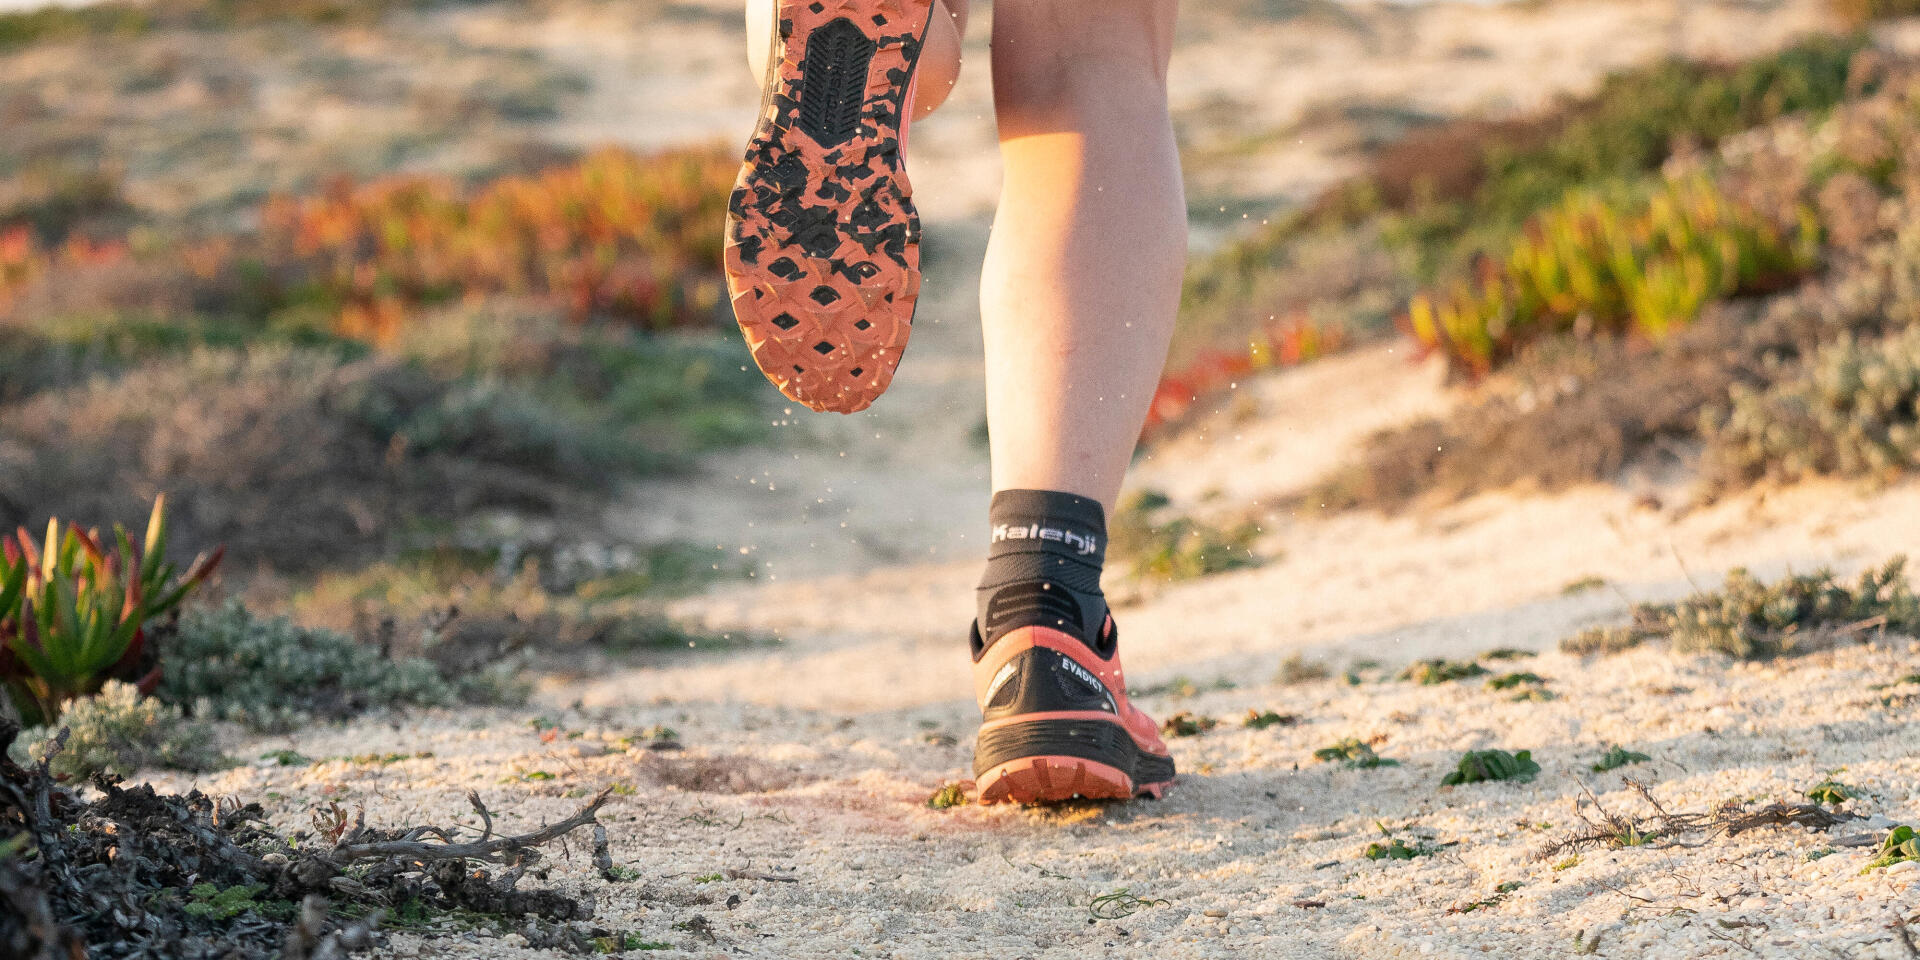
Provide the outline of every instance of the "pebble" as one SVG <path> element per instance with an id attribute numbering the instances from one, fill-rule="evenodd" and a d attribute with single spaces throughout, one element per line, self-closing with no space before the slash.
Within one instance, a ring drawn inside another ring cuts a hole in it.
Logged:
<path id="1" fill-rule="evenodd" d="M 1202 912 L 1203 916 L 1216 919 L 1227 917 L 1227 911 L 1220 909 L 1209 909 Z"/>
<path id="2" fill-rule="evenodd" d="M 1910 860 L 1894 864 L 1886 868 L 1887 875 L 1900 875 L 1920 871 L 1920 861 L 1914 861 Z"/>

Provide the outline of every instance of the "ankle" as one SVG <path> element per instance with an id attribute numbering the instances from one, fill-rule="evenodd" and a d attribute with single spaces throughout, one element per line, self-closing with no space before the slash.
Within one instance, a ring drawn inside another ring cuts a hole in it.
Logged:
<path id="1" fill-rule="evenodd" d="M 989 558 L 977 590 L 977 622 L 981 642 L 987 646 L 1014 629 L 1037 626 L 1061 630 L 1095 646 L 1108 611 L 1100 586 L 1106 536 L 1103 509 L 1097 501 L 1068 492 L 1023 489 L 997 491 L 989 511 L 990 538 Z"/>

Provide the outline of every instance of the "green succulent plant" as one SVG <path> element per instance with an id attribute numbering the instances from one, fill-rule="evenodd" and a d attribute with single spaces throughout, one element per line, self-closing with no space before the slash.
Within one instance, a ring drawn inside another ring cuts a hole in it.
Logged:
<path id="1" fill-rule="evenodd" d="M 1816 784 L 1805 792 L 1805 796 L 1819 805 L 1838 806 L 1858 796 L 1858 789 L 1839 782 L 1829 777 Z"/>
<path id="2" fill-rule="evenodd" d="M 1350 736 L 1327 747 L 1316 749 L 1313 754 L 1316 760 L 1323 762 L 1341 762 L 1349 768 L 1368 769 L 1384 766 L 1398 766 L 1400 761 L 1392 759 L 1380 757 L 1370 744 Z"/>
<path id="3" fill-rule="evenodd" d="M 1875 859 L 1863 869 L 1862 873 L 1904 862 L 1920 862 L 1920 838 L 1912 826 L 1900 825 L 1893 828 L 1883 842 Z"/>
<path id="4" fill-rule="evenodd" d="M 131 679 L 146 693 L 159 681 L 158 668 L 143 669 L 147 626 L 176 608 L 189 593 L 207 580 L 223 556 L 223 548 L 200 556 L 183 572 L 166 558 L 168 530 L 164 497 L 156 498 L 141 545 L 136 547 L 125 529 L 116 525 L 113 539 L 105 544 L 96 532 L 49 520 L 44 540 L 37 542 L 23 529 L 0 545 L 0 673 L 0 682 L 29 726 L 56 721 L 66 701 L 97 692 L 109 679 Z"/>
<path id="5" fill-rule="evenodd" d="M 1524 750 L 1513 753 L 1497 749 L 1477 751 L 1469 751 L 1461 757 L 1455 770 L 1444 777 L 1441 784 L 1449 786 L 1470 783 L 1492 781 L 1529 782 L 1541 771 L 1539 765 L 1532 760 L 1530 751 Z"/>
<path id="6" fill-rule="evenodd" d="M 1809 271 L 1816 263 L 1819 228 L 1810 211 L 1800 210 L 1796 227 L 1788 231 L 1730 199 L 1705 178 L 1670 180 L 1630 207 L 1587 190 L 1573 190 L 1557 205 L 1538 214 L 1512 244 L 1505 259 L 1485 261 L 1477 276 L 1412 298 L 1405 321 L 1414 337 L 1469 374 L 1484 375 L 1530 340 L 1563 332 L 1631 333 L 1655 340 L 1692 321 L 1706 303 L 1738 293 L 1772 289 Z"/>
<path id="7" fill-rule="evenodd" d="M 1421 685 L 1435 685 L 1488 674 L 1489 670 L 1472 661 L 1461 661 L 1435 658 L 1416 661 L 1410 665 L 1399 675 L 1399 679 L 1411 681 Z"/>
<path id="8" fill-rule="evenodd" d="M 1650 761 L 1651 757 L 1646 754 L 1631 750 L 1619 745 L 1612 745 L 1605 751 L 1600 759 L 1591 765 L 1590 769 L 1594 772 L 1608 772 L 1628 765 Z"/>

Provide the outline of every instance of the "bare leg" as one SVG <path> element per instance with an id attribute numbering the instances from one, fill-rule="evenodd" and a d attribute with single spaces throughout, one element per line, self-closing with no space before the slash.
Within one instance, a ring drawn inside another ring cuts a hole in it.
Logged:
<path id="1" fill-rule="evenodd" d="M 1019 0 L 995 5 L 991 66 L 1006 177 L 981 279 L 993 488 L 1061 491 L 1096 499 L 1111 511 L 1161 371 L 1179 299 L 1186 244 L 1185 206 L 1177 151 L 1167 110 L 1166 73 L 1177 4 L 1174 0 Z"/>
<path id="2" fill-rule="evenodd" d="M 968 12 L 968 0 L 935 0 L 916 74 L 918 83 L 913 120 L 924 118 L 946 100 L 961 70 L 962 43 Z M 757 82 L 764 82 L 776 0 L 748 0 L 746 7 L 747 51 L 749 67 Z"/>

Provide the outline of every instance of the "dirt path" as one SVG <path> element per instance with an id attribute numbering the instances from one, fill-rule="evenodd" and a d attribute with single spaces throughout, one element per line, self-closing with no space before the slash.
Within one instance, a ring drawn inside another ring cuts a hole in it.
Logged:
<path id="1" fill-rule="evenodd" d="M 1267 565 L 1164 589 L 1120 610 L 1132 679 L 1148 709 L 1221 718 L 1217 730 L 1172 742 L 1182 779 L 1164 802 L 1038 810 L 926 807 L 935 787 L 967 777 L 975 718 L 961 645 L 985 500 L 984 454 L 968 439 L 980 411 L 967 285 L 940 281 L 894 394 L 868 415 L 795 421 L 796 443 L 719 460 L 703 478 L 639 489 L 612 520 L 630 535 L 706 536 L 756 559 L 760 577 L 681 602 L 675 613 L 720 629 L 778 636 L 778 643 L 596 664 L 546 681 L 525 710 L 445 712 L 399 725 L 373 720 L 245 744 L 241 756 L 289 746 L 310 756 L 409 755 L 396 763 L 326 761 L 307 768 L 247 767 L 201 779 L 201 788 L 244 795 L 339 799 L 382 823 L 448 821 L 475 789 L 514 826 L 563 815 L 587 792 L 620 786 L 607 817 L 615 858 L 644 879 L 606 885 L 581 857 L 555 862 L 547 881 L 592 892 L 604 923 L 686 957 L 1560 957 L 1599 938 L 1599 957 L 1806 957 L 1815 942 L 1847 957 L 1902 957 L 1887 924 L 1913 911 L 1920 869 L 1859 874 L 1869 854 L 1841 843 L 1920 818 L 1920 730 L 1896 680 L 1920 669 L 1920 645 L 1901 637 L 1778 665 L 1743 667 L 1649 650 L 1590 663 L 1553 652 L 1494 668 L 1536 672 L 1557 699 L 1517 702 L 1473 679 L 1432 687 L 1388 679 L 1411 657 L 1547 649 L 1578 626 L 1619 617 L 1627 601 L 1673 596 L 1737 563 L 1771 574 L 1828 563 L 1850 568 L 1920 542 L 1920 484 L 1876 493 L 1812 486 L 1679 514 L 1638 507 L 1643 491 L 1593 487 L 1557 497 L 1494 496 L 1404 517 L 1275 518 L 1259 549 Z M 1434 379 L 1382 347 L 1247 385 L 1236 416 L 1158 447 L 1135 478 L 1198 510 L 1229 510 L 1298 488 L 1370 429 L 1446 402 Z M 1596 811 L 1650 815 L 1621 776 L 1641 778 L 1673 813 L 1790 800 L 1831 774 L 1864 792 L 1853 808 L 1878 819 L 1825 831 L 1767 830 L 1664 846 L 1543 854 Z M 1464 749 L 1528 749 L 1543 769 L 1533 782 L 1439 786 Z M 421 941 L 401 934 L 382 956 L 533 956 L 511 938 Z M 1339 670 L 1367 659 L 1385 663 L 1355 686 L 1336 678 L 1283 684 L 1275 671 L 1292 651 Z M 1352 770 L 1312 754 L 1349 736 L 1369 740 L 1397 766 Z M 1406 862 L 1365 858 L 1383 828 L 1427 854 Z M 1590 767 L 1614 743 L 1654 758 L 1611 774 Z M 1238 725 L 1248 710 L 1275 710 L 1298 720 L 1259 731 Z M 681 750 L 654 752 L 641 732 L 670 727 Z M 1594 575 L 1612 587 L 1564 594 L 1567 583 Z M 728 879 L 729 869 L 793 879 Z"/>
<path id="2" fill-rule="evenodd" d="M 910 482 L 957 457 L 977 463 L 943 398 L 962 388 L 922 369 L 879 414 L 843 421 L 850 457 L 786 451 L 760 460 L 762 481 L 725 498 L 691 484 L 683 516 L 729 521 L 769 576 L 683 602 L 678 612 L 716 626 L 778 634 L 779 644 L 664 657 L 644 665 L 583 664 L 582 677 L 549 680 L 526 710 L 445 712 L 399 727 L 373 721 L 248 744 L 248 752 L 290 747 L 312 756 L 430 753 L 392 764 L 327 761 L 305 769 L 241 768 L 200 783 L 221 792 L 340 799 L 380 822 L 446 821 L 473 788 L 515 825 L 560 816 L 588 792 L 619 784 L 608 818 L 615 858 L 645 879 L 632 884 L 601 884 L 581 857 L 555 863 L 549 881 L 594 892 L 603 922 L 689 957 L 1561 957 L 1599 938 L 1599 957 L 1813 956 L 1902 957 L 1888 924 L 1913 910 L 1920 870 L 1859 874 L 1869 854 L 1841 844 L 1920 817 L 1920 733 L 1895 681 L 1920 668 L 1920 645 L 1899 637 L 1779 665 L 1743 667 L 1649 650 L 1589 663 L 1554 652 L 1495 667 L 1536 672 L 1557 699 L 1519 702 L 1472 679 L 1434 687 L 1387 680 L 1411 656 L 1469 656 L 1498 646 L 1545 650 L 1576 626 L 1619 615 L 1624 599 L 1670 596 L 1738 561 L 1771 573 L 1828 561 L 1850 566 L 1920 542 L 1920 485 L 1880 493 L 1810 487 L 1675 517 L 1634 507 L 1635 492 L 1597 488 L 1553 498 L 1490 497 L 1419 516 L 1281 520 L 1260 547 L 1270 564 L 1165 590 L 1121 611 L 1134 683 L 1157 716 L 1185 709 L 1223 721 L 1213 732 L 1171 741 L 1182 779 L 1164 802 L 1038 810 L 926 807 L 936 786 L 967 777 L 974 718 L 961 644 L 984 481 Z M 1377 350 L 1252 386 L 1265 413 L 1239 435 L 1168 445 L 1140 473 L 1181 497 L 1260 498 L 1299 480 L 1298 455 L 1351 441 L 1367 423 L 1435 397 L 1434 387 Z M 1726 802 L 1794 801 L 1829 774 L 1863 791 L 1853 808 L 1878 819 L 1824 831 L 1762 830 L 1675 845 L 1544 853 L 1598 812 L 1651 815 L 1621 777 L 1641 778 L 1670 812 L 1707 812 Z M 1528 749 L 1543 769 L 1533 782 L 1439 786 L 1463 749 Z M 385 956 L 529 956 L 512 938 L 421 942 L 400 935 Z M 1275 670 L 1291 650 L 1339 668 L 1367 658 L 1387 663 L 1354 686 L 1335 678 L 1283 685 Z M 1399 764 L 1359 770 L 1313 760 L 1313 751 L 1350 736 Z M 1375 862 L 1363 855 L 1384 829 L 1430 856 Z M 762 525 L 809 501 L 817 540 Z M 1653 758 L 1610 774 L 1590 767 L 1614 743 Z M 1248 730 L 1237 719 L 1251 709 L 1297 715 L 1293 724 Z M 683 750 L 655 753 L 637 733 L 670 726 Z M 1562 595 L 1564 584 L 1593 574 L 1618 587 Z M 915 361 L 952 362 L 937 331 Z M 898 526 L 897 555 L 863 545 Z M 682 495 L 654 487 L 642 499 L 658 508 Z M 793 879 L 728 879 L 729 870 Z"/>

